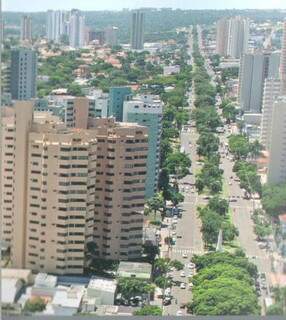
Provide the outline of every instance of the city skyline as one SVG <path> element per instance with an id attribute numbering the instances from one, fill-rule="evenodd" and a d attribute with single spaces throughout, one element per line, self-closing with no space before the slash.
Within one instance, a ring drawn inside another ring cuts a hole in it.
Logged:
<path id="1" fill-rule="evenodd" d="M 275 0 L 270 2 L 266 0 L 257 1 L 257 0 L 251 2 L 244 0 L 240 1 L 234 0 L 227 1 L 219 0 L 215 2 L 210 0 L 206 0 L 191 2 L 184 0 L 139 0 L 135 1 L 129 0 L 124 0 L 119 3 L 114 0 L 108 0 L 101 3 L 96 3 L 91 0 L 76 1 L 78 0 L 63 1 L 50 0 L 38 3 L 38 2 L 27 1 L 24 3 L 19 0 L 11 0 L 9 1 L 3 1 L 3 7 L 4 11 L 25 12 L 30 12 L 45 11 L 49 9 L 71 9 L 75 7 L 80 9 L 89 11 L 96 10 L 120 10 L 125 8 L 136 9 L 143 7 L 151 7 L 158 8 L 167 7 L 185 9 L 260 9 L 286 9 L 286 3 L 282 0 Z"/>

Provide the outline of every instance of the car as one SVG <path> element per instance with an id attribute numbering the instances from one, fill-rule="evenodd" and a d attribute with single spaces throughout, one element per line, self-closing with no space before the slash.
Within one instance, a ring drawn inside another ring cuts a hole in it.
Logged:
<path id="1" fill-rule="evenodd" d="M 191 287 L 193 287 L 193 283 L 191 281 L 189 284 L 189 287 L 193 288 Z"/>
<path id="2" fill-rule="evenodd" d="M 182 256 L 182 258 L 187 258 L 188 257 L 186 253 L 183 253 Z"/>
<path id="3" fill-rule="evenodd" d="M 181 277 L 185 277 L 185 272 L 183 271 L 181 271 L 180 275 Z"/>
<path id="4" fill-rule="evenodd" d="M 229 185 L 232 185 L 232 182 L 230 180 Z"/>
<path id="5" fill-rule="evenodd" d="M 166 306 L 167 306 L 171 304 L 171 298 L 165 298 L 163 301 L 163 305 Z"/>
<path id="6" fill-rule="evenodd" d="M 173 231 L 172 234 L 172 236 L 176 236 L 176 231 Z"/>
<path id="7" fill-rule="evenodd" d="M 186 289 L 186 284 L 182 282 L 180 285 L 181 290 L 182 289 Z"/>
<path id="8" fill-rule="evenodd" d="M 176 316 L 182 316 L 183 314 L 182 310 L 178 310 L 176 314 Z"/>

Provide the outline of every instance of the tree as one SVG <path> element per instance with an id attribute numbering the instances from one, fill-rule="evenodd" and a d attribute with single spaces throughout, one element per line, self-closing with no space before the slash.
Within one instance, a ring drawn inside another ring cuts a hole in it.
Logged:
<path id="1" fill-rule="evenodd" d="M 208 132 L 205 132 L 201 133 L 199 138 L 197 141 L 197 146 L 198 144 L 197 151 L 198 155 L 200 156 L 204 156 L 208 157 L 218 151 L 219 147 L 219 138 L 212 133 Z"/>
<path id="2" fill-rule="evenodd" d="M 252 143 L 250 143 L 249 147 L 249 151 L 250 155 L 252 158 L 256 158 L 260 155 L 263 148 L 263 146 L 258 142 L 260 141 L 256 140 Z"/>
<path id="3" fill-rule="evenodd" d="M 217 213 L 207 210 L 202 214 L 200 215 L 201 217 L 202 224 L 201 231 L 203 235 L 203 239 L 206 245 L 210 246 L 216 243 L 218 239 L 219 230 L 221 229 L 223 219 Z"/>
<path id="4" fill-rule="evenodd" d="M 147 201 L 147 204 L 150 209 L 150 210 L 155 212 L 155 216 L 156 216 L 157 211 L 161 210 L 164 211 L 165 209 L 165 203 L 162 192 L 158 193 L 156 193 L 152 198 Z"/>
<path id="5" fill-rule="evenodd" d="M 139 310 L 135 311 L 134 314 L 136 316 L 162 316 L 162 309 L 160 307 L 156 306 L 152 306 L 148 305 L 143 307 Z"/>
<path id="6" fill-rule="evenodd" d="M 250 150 L 250 147 L 248 139 L 243 135 L 231 135 L 229 138 L 229 148 L 231 153 L 238 159 L 245 158 L 247 157 Z"/>
<path id="7" fill-rule="evenodd" d="M 226 199 L 222 199 L 218 196 L 213 196 L 209 201 L 209 202 L 208 206 L 210 210 L 214 211 L 223 216 L 225 216 L 227 213 L 229 209 L 229 204 L 227 200 Z"/>
<path id="8" fill-rule="evenodd" d="M 129 299 L 134 296 L 139 295 L 153 293 L 155 289 L 154 285 L 151 284 L 147 281 L 138 279 L 130 278 L 120 278 L 118 281 L 118 292 L 122 294 L 122 295 L 125 299 Z"/>
<path id="9" fill-rule="evenodd" d="M 279 185 L 267 185 L 263 188 L 262 193 L 262 202 L 263 208 L 266 212 L 268 215 L 276 217 L 281 214 L 285 212 L 286 208 L 286 184 L 281 184 Z"/>
<path id="10" fill-rule="evenodd" d="M 164 165 L 167 170 L 168 170 L 169 174 L 177 175 L 179 177 L 177 178 L 182 178 L 189 174 L 189 170 L 191 166 L 191 161 L 188 155 L 184 153 L 179 152 L 176 152 L 172 153 L 168 156 Z"/>
<path id="11" fill-rule="evenodd" d="M 30 313 L 40 312 L 46 309 L 46 305 L 45 301 L 41 298 L 40 297 L 36 297 L 36 298 L 29 299 L 25 304 L 24 309 L 25 312 L 32 312 Z"/>

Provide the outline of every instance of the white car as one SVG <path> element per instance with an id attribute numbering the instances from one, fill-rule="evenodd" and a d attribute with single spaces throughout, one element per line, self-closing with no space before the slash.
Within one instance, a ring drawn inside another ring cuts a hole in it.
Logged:
<path id="1" fill-rule="evenodd" d="M 194 263 L 190 262 L 188 265 L 188 268 L 191 269 L 195 269 L 196 265 Z"/>
<path id="2" fill-rule="evenodd" d="M 176 316 L 182 316 L 183 314 L 182 310 L 178 310 L 176 314 Z"/>
<path id="3" fill-rule="evenodd" d="M 182 256 L 182 258 L 187 258 L 188 257 L 186 253 L 183 253 Z"/>
<path id="4" fill-rule="evenodd" d="M 185 272 L 183 271 L 181 271 L 180 275 L 181 277 L 185 277 Z"/>
<path id="5" fill-rule="evenodd" d="M 186 284 L 182 282 L 180 285 L 181 290 L 182 289 L 186 289 Z"/>

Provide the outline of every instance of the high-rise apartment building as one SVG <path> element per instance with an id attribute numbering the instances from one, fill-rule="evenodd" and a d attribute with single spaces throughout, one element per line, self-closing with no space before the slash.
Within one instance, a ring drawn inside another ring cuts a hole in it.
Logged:
<path id="1" fill-rule="evenodd" d="M 105 29 L 105 42 L 108 46 L 112 47 L 117 45 L 118 43 L 118 28 L 114 26 L 110 26 Z"/>
<path id="2" fill-rule="evenodd" d="M 70 46 L 74 48 L 81 48 L 85 46 L 86 42 L 86 31 L 85 20 L 85 16 L 83 16 L 80 10 L 74 9 L 71 12 L 70 17 L 69 28 L 69 32 Z"/>
<path id="3" fill-rule="evenodd" d="M 20 38 L 21 36 L 21 41 L 24 43 L 31 43 L 32 41 L 32 21 L 31 17 L 24 15 L 21 20 L 21 33 Z"/>
<path id="4" fill-rule="evenodd" d="M 273 106 L 273 112 L 271 126 L 271 132 L 269 142 L 269 156 L 268 175 L 267 179 L 269 184 L 277 184 L 286 182 L 286 151 L 285 147 L 286 141 L 286 132 L 285 128 L 286 120 L 286 97 L 285 96 L 281 97 L 278 97 Z"/>
<path id="5" fill-rule="evenodd" d="M 218 21 L 216 26 L 217 30 L 216 39 L 216 53 L 222 56 L 227 56 L 228 43 L 229 31 L 229 19 L 225 18 L 223 18 Z"/>
<path id="6" fill-rule="evenodd" d="M 227 43 L 227 55 L 237 59 L 241 58 L 242 55 L 247 52 L 248 48 L 249 32 L 249 20 L 245 18 L 238 16 L 234 17 L 229 20 L 229 27 Z"/>
<path id="7" fill-rule="evenodd" d="M 94 255 L 107 259 L 119 259 L 126 260 L 140 257 L 142 249 L 143 216 L 148 145 L 147 129 L 136 124 L 116 123 L 114 119 L 90 119 L 89 128 L 69 128 L 55 116 L 44 112 L 33 112 L 33 103 L 29 101 L 17 101 L 13 107 L 2 109 L 1 144 L 1 177 L 2 198 L 1 203 L 3 238 L 11 247 L 11 265 L 16 268 L 28 268 L 33 270 L 58 274 L 81 274 L 92 250 Z"/>
<path id="8" fill-rule="evenodd" d="M 141 10 L 137 10 L 133 12 L 132 13 L 132 21 L 131 40 L 131 48 L 135 50 L 143 50 L 144 48 L 144 30 L 145 16 L 144 12 L 140 11 Z"/>
<path id="9" fill-rule="evenodd" d="M 111 87 L 109 91 L 109 100 L 108 115 L 114 117 L 115 117 L 116 121 L 123 121 L 123 105 L 125 100 L 129 100 L 131 97 L 132 92 L 130 87 Z"/>
<path id="10" fill-rule="evenodd" d="M 272 124 L 273 108 L 274 103 L 280 93 L 281 83 L 280 79 L 276 78 L 267 78 L 265 81 L 263 98 L 262 111 L 261 131 L 260 138 L 260 143 L 267 149 L 265 150 L 269 150 L 270 144 L 271 128 Z"/>
<path id="11" fill-rule="evenodd" d="M 52 10 L 48 10 L 47 13 L 47 37 L 49 41 L 54 41 L 52 42 L 58 43 L 60 42 L 62 37 L 65 33 L 65 12 L 57 10 L 57 11 Z"/>
<path id="12" fill-rule="evenodd" d="M 286 20 L 283 25 L 283 29 L 282 42 L 281 60 L 280 65 L 280 70 L 281 88 L 281 94 L 286 95 Z"/>
<path id="13" fill-rule="evenodd" d="M 126 123 L 117 123 L 111 118 L 106 118 L 102 119 L 95 119 L 93 125 L 95 127 L 97 140 L 97 166 L 95 200 L 95 216 L 94 239 L 96 246 L 95 254 L 99 257 L 107 259 L 120 260 L 130 260 L 140 258 L 142 250 L 143 224 L 143 215 L 145 199 L 146 168 L 148 149 L 148 141 L 147 128 L 136 124 Z"/>
<path id="14" fill-rule="evenodd" d="M 240 63 L 239 86 L 239 97 L 240 105 L 243 111 L 250 113 L 260 113 L 262 106 L 264 84 L 266 77 L 278 77 L 279 71 L 279 55 L 276 53 L 267 53 L 257 52 L 255 53 L 250 53 L 243 55 Z"/>
<path id="15" fill-rule="evenodd" d="M 160 150 L 162 127 L 162 120 L 163 104 L 159 97 L 150 95 L 143 95 L 141 96 L 137 96 L 130 100 L 124 102 L 123 113 L 123 121 L 126 122 L 137 123 L 148 128 L 148 147 L 147 170 L 147 175 L 145 188 L 146 192 L 145 191 L 146 198 L 151 198 L 156 193 L 158 186 L 159 171 L 160 161 Z"/>
<path id="16" fill-rule="evenodd" d="M 36 89 L 37 67 L 37 55 L 35 51 L 31 49 L 25 48 L 20 48 L 11 50 L 11 57 L 10 80 L 10 91 L 13 99 L 18 100 L 28 100 L 36 97 Z"/>

